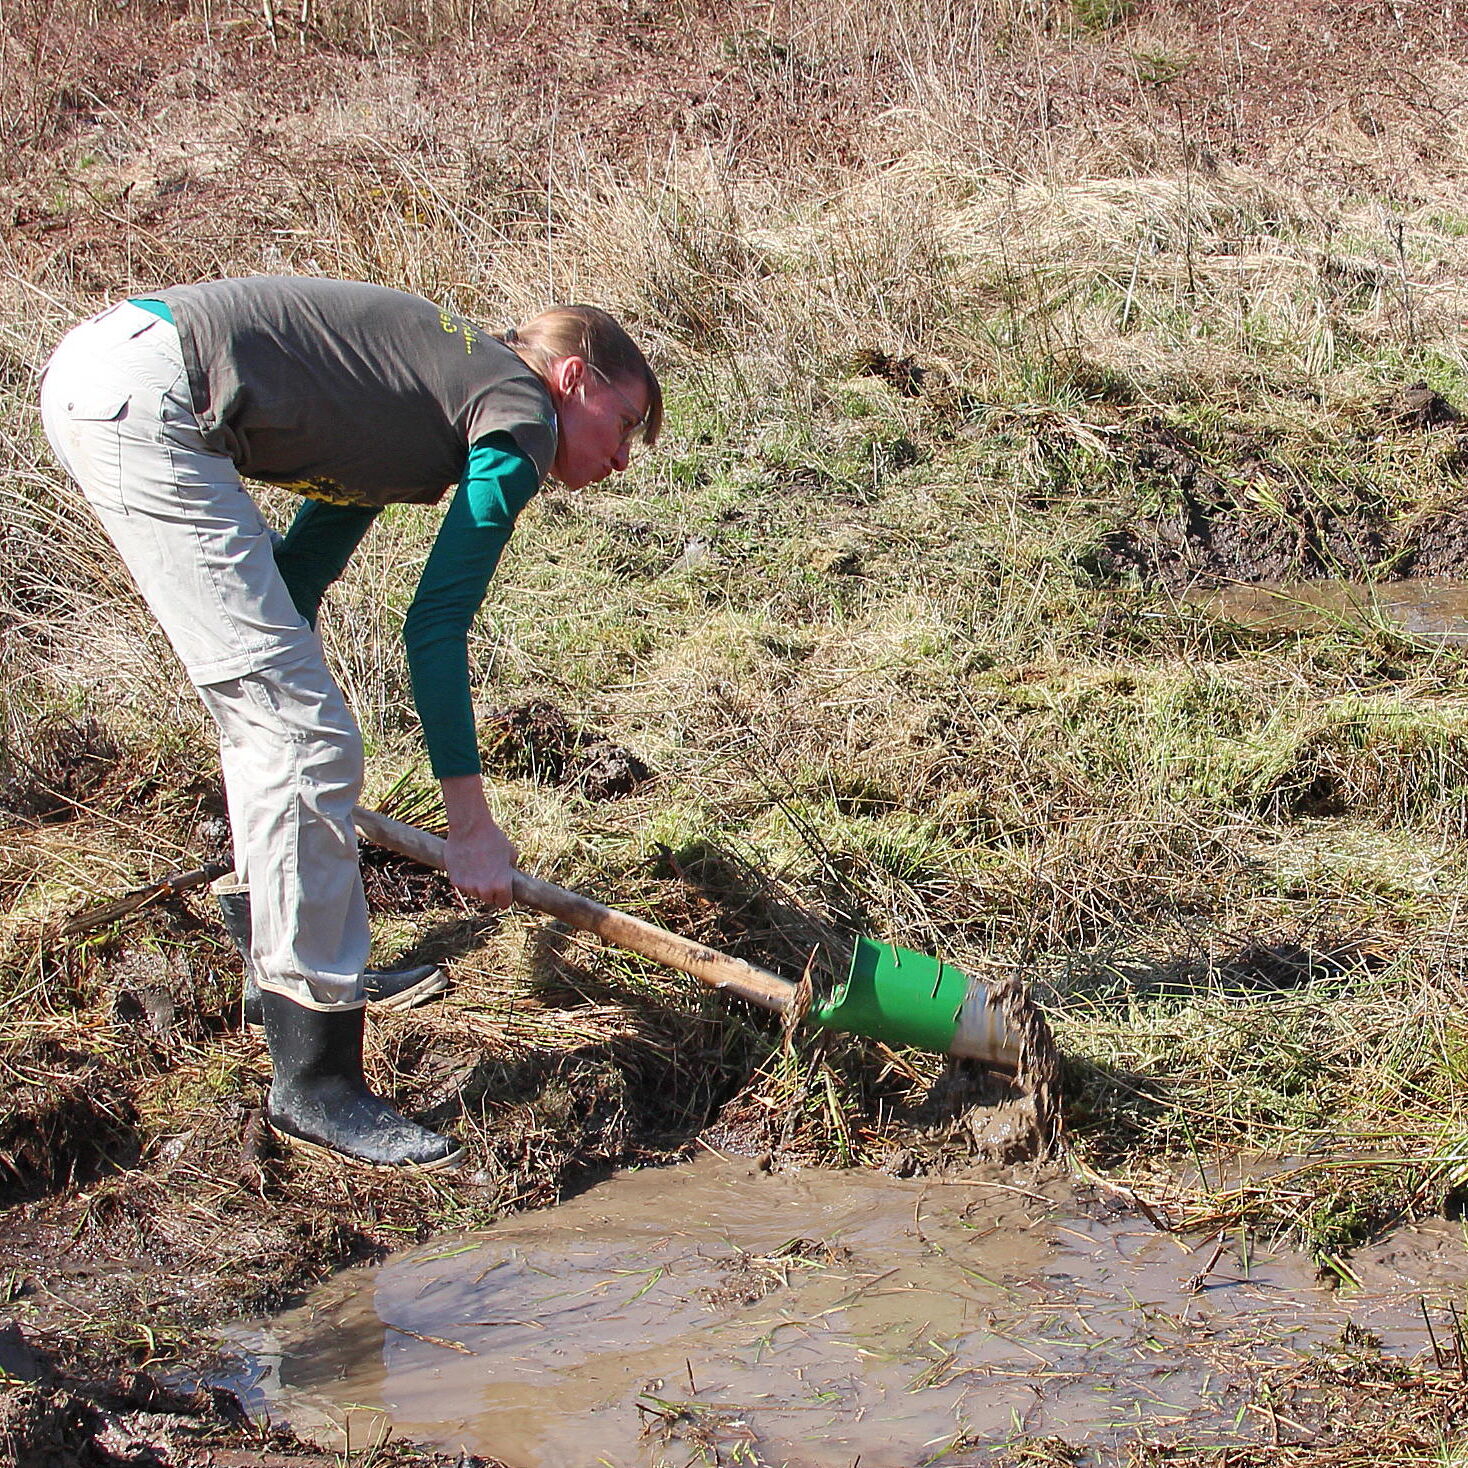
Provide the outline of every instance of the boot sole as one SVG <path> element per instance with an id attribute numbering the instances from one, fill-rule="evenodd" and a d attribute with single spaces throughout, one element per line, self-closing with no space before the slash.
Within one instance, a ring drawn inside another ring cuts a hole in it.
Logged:
<path id="1" fill-rule="evenodd" d="M 367 1006 L 369 1013 L 374 1010 L 402 1011 L 418 1006 L 448 990 L 451 981 L 447 973 L 441 968 L 436 968 L 434 972 L 416 985 L 402 991 L 388 999 L 376 1000 L 369 999 Z M 243 1022 L 246 1029 L 258 1032 L 263 1030 L 263 1019 L 257 1020 L 246 1017 Z"/>
<path id="2" fill-rule="evenodd" d="M 291 1152 L 300 1154 L 304 1159 L 316 1162 L 331 1162 L 379 1172 L 404 1174 L 445 1170 L 460 1166 L 467 1154 L 463 1147 L 441 1159 L 426 1163 L 376 1163 L 302 1138 L 281 1129 L 267 1120 L 266 1124 L 272 1135 L 284 1143 Z"/>
<path id="3" fill-rule="evenodd" d="M 369 1000 L 368 1009 L 389 1010 L 403 1010 L 415 1007 L 446 991 L 450 983 L 448 974 L 441 968 L 437 968 L 434 972 L 415 985 L 389 998 L 378 1000 Z"/>

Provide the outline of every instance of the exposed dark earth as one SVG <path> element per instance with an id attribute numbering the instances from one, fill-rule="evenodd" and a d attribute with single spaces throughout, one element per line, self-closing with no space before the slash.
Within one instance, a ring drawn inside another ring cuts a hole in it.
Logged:
<path id="1" fill-rule="evenodd" d="M 1381 409 L 1377 429 L 1357 447 L 1363 459 L 1404 443 L 1434 456 L 1447 500 L 1464 503 L 1428 509 L 1402 520 L 1368 497 L 1342 493 L 1328 502 L 1272 457 L 1267 443 L 1245 433 L 1229 434 L 1219 446 L 1202 447 L 1183 430 L 1155 418 L 1128 427 L 1125 437 L 1126 478 L 1136 487 L 1153 487 L 1166 510 L 1137 514 L 1099 539 L 1090 568 L 1102 580 L 1177 592 L 1237 583 L 1288 582 L 1322 578 L 1374 580 L 1460 577 L 1468 566 L 1468 497 L 1457 488 L 1468 462 L 1468 435 L 1459 430 L 1460 412 L 1421 382 L 1403 390 Z"/>

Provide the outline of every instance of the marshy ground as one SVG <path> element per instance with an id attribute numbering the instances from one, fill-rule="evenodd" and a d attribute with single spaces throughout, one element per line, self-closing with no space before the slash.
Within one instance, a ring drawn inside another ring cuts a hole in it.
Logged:
<path id="1" fill-rule="evenodd" d="M 20 1 L 3 26 L 0 287 L 0 1324 L 0 1450 L 30 1466 L 333 1461 L 240 1423 L 227 1399 L 160 1388 L 160 1373 L 203 1360 L 218 1322 L 279 1307 L 344 1264 L 557 1202 L 619 1166 L 683 1159 L 705 1144 L 782 1168 L 835 1163 L 915 1177 L 1013 1165 L 986 1124 L 1003 1093 L 926 1056 L 799 1034 L 519 914 L 486 918 L 394 858 L 367 857 L 378 955 L 442 958 L 455 978 L 449 999 L 372 1025 L 375 1082 L 469 1142 L 472 1164 L 456 1179 L 365 1179 L 277 1156 L 259 1122 L 266 1056 L 238 1021 L 239 965 L 205 898 L 173 896 L 110 928 L 63 937 L 66 915 L 222 853 L 227 836 L 205 720 L 122 572 L 46 453 L 33 405 L 37 370 L 68 323 L 111 298 L 179 279 L 263 270 L 335 273 L 420 291 L 496 328 L 553 299 L 595 299 L 631 321 L 669 386 L 669 432 L 615 492 L 545 493 L 524 517 L 472 644 L 482 742 L 501 812 L 530 869 L 795 977 L 824 933 L 850 925 L 1033 989 L 1065 1055 L 1063 1166 L 1125 1196 L 1150 1228 L 1282 1240 L 1350 1290 L 1357 1251 L 1400 1223 L 1459 1216 L 1464 1197 L 1468 683 L 1463 651 L 1363 611 L 1304 628 L 1243 626 L 1196 606 L 1194 592 L 1262 581 L 1463 577 L 1468 559 L 1464 17 L 1429 5 L 966 4 L 942 8 L 322 0 L 310 7 Z M 1414 1364 L 1351 1342 L 1302 1364 L 1314 1394 L 1213 1448 L 1145 1433 L 1108 1451 L 1147 1464 L 1455 1462 L 1466 1402 L 1460 1333 Z M 398 634 L 433 516 L 385 514 L 326 608 L 324 635 L 369 743 L 369 802 L 432 823 Z M 988 1449 L 1017 1463 L 1083 1461 L 1084 1446 L 1054 1429 Z M 1237 1157 L 1293 1159 L 1240 1177 Z"/>

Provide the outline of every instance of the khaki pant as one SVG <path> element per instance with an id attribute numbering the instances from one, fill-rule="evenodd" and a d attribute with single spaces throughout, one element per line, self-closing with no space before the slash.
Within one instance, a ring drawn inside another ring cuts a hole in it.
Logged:
<path id="1" fill-rule="evenodd" d="M 175 327 L 138 307 L 124 302 L 79 325 L 63 340 L 47 367 L 40 396 L 45 431 L 63 467 L 78 483 L 182 661 L 219 730 L 222 768 L 234 836 L 237 873 L 252 889 L 253 960 L 262 986 L 317 1009 L 359 1007 L 370 936 L 350 813 L 360 794 L 363 760 L 360 733 L 325 663 L 319 641 L 296 610 L 274 563 L 274 538 L 229 459 L 206 448 L 198 428 Z"/>

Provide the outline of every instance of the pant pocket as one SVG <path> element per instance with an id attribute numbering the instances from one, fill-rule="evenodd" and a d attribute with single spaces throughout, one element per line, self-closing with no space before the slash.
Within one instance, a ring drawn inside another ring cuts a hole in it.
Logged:
<path id="1" fill-rule="evenodd" d="M 65 441 L 61 448 L 70 472 L 80 485 L 86 497 L 98 510 L 120 515 L 127 514 L 122 485 L 122 427 L 131 402 L 130 394 L 115 387 L 76 390 L 61 401 Z"/>

